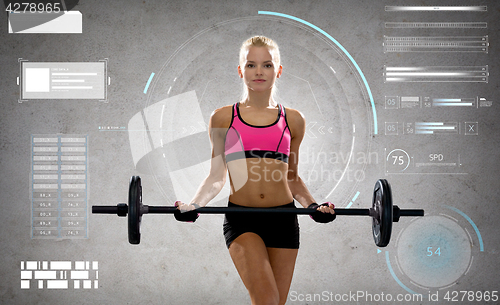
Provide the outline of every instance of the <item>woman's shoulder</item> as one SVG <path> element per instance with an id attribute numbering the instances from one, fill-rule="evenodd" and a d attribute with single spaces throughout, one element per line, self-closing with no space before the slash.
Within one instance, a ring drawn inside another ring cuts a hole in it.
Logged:
<path id="1" fill-rule="evenodd" d="M 291 108 L 285 107 L 286 119 L 289 129 L 293 137 L 298 136 L 300 138 L 304 135 L 305 131 L 305 118 L 303 114 L 299 111 L 295 109 Z"/>
<path id="2" fill-rule="evenodd" d="M 211 123 L 211 126 L 215 128 L 229 128 L 229 126 L 231 122 L 233 105 L 227 105 L 214 110 L 211 115 L 210 119 Z"/>
<path id="3" fill-rule="evenodd" d="M 305 121 L 305 118 L 303 114 L 298 110 L 292 108 L 286 107 L 285 106 L 285 111 L 288 123 L 293 123 L 298 124 L 302 123 L 302 125 Z"/>

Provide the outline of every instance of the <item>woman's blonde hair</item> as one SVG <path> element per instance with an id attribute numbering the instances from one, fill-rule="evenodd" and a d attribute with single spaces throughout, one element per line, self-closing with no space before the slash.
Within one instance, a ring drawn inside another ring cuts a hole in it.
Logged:
<path id="1" fill-rule="evenodd" d="M 279 48 L 276 42 L 269 38 L 264 36 L 254 36 L 244 41 L 240 49 L 239 60 L 240 67 L 244 68 L 242 65 L 246 59 L 246 55 L 250 47 L 267 47 L 270 51 L 276 68 L 280 67 L 280 53 Z M 277 92 L 276 81 L 274 84 L 271 92 L 271 96 L 273 104 L 276 104 Z M 243 90 L 241 100 L 244 101 L 248 98 L 248 90 L 247 86 L 243 82 Z"/>

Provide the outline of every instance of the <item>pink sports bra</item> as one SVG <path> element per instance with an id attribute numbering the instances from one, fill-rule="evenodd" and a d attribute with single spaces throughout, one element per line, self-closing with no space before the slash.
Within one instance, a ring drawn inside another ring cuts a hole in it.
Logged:
<path id="1" fill-rule="evenodd" d="M 285 108 L 280 104 L 278 104 L 278 116 L 275 122 L 269 125 L 263 126 L 257 126 L 246 123 L 241 117 L 239 110 L 239 103 L 233 104 L 231 123 L 226 133 L 225 144 L 226 163 L 236 159 L 253 158 L 273 158 L 288 163 L 290 151 L 291 133 L 286 118 Z"/>

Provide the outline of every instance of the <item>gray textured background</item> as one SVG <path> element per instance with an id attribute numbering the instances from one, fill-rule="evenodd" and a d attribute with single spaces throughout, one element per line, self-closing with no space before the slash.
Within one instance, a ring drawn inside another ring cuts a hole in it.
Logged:
<path id="1" fill-rule="evenodd" d="M 205 123 L 214 108 L 237 102 L 240 86 L 236 71 L 238 46 L 244 38 L 262 33 L 276 39 L 282 48 L 284 75 L 279 85 L 282 103 L 303 111 L 308 121 L 319 121 L 311 130 L 318 138 L 306 137 L 300 153 L 315 155 L 320 151 L 349 152 L 353 133 L 350 126 L 356 124 L 356 152 L 377 156 L 366 164 L 355 159 L 349 167 L 364 172 L 362 178 L 339 182 L 339 188 L 328 199 L 345 207 L 359 190 L 354 206 L 369 206 L 374 180 L 384 177 L 391 182 L 395 203 L 402 207 L 424 208 L 432 221 L 421 222 L 404 219 L 395 224 L 391 244 L 379 254 L 371 236 L 371 221 L 366 218 L 339 218 L 332 225 L 319 226 L 301 217 L 301 246 L 290 291 L 303 296 L 331 292 L 335 295 L 361 291 L 372 294 L 396 295 L 409 293 L 402 286 L 424 295 L 423 304 L 438 303 L 427 300 L 428 291 L 439 292 L 440 302 L 447 291 L 500 291 L 498 248 L 499 155 L 498 151 L 499 33 L 500 6 L 497 1 L 405 1 L 235 1 L 83 1 L 75 8 L 83 14 L 83 34 L 59 35 L 8 34 L 6 14 L 0 16 L 0 90 L 2 101 L 0 137 L 1 204 L 0 223 L 0 304 L 249 304 L 247 293 L 231 261 L 222 236 L 222 216 L 203 216 L 194 224 L 179 223 L 169 216 L 146 215 L 142 227 L 142 241 L 140 246 L 128 245 L 126 233 L 126 220 L 115 216 L 89 215 L 88 240 L 38 240 L 30 238 L 30 135 L 35 134 L 87 134 L 89 138 L 89 205 L 113 205 L 127 200 L 127 184 L 130 176 L 140 174 L 143 180 L 144 203 L 152 205 L 171 205 L 176 198 L 173 178 L 160 166 L 148 172 L 134 166 L 130 146 L 132 141 L 127 132 L 100 132 L 98 126 L 127 126 L 130 119 L 142 110 L 168 97 L 196 90 Z M 35 100 L 18 103 L 19 91 L 16 82 L 19 71 L 18 58 L 36 61 L 90 62 L 108 58 L 108 74 L 111 78 L 107 103 L 91 100 Z M 99 261 L 99 289 L 73 290 L 20 289 L 20 261 Z M 456 66 L 489 65 L 489 83 L 409 83 L 387 84 L 383 82 L 383 65 L 394 66 Z M 383 53 L 383 35 L 394 36 L 489 36 L 489 53 Z M 463 165 L 457 174 L 385 174 L 385 154 L 396 147 L 420 157 L 431 153 L 460 154 Z M 493 102 L 493 107 L 461 110 L 419 109 L 384 110 L 384 97 L 398 95 L 445 97 L 484 97 Z M 434 121 L 479 122 L 479 135 L 384 136 L 384 122 Z M 352 66 L 316 31 L 285 19 L 257 16 L 260 10 L 284 13 L 306 20 L 327 32 L 345 47 L 363 71 L 372 91 L 378 116 L 378 134 L 374 136 L 371 108 Z M 383 28 L 386 21 L 488 21 L 488 29 L 399 30 Z M 390 13 L 384 11 L 384 5 L 488 5 L 488 11 L 483 13 Z M 331 190 L 332 181 L 310 177 L 309 187 L 319 201 Z M 172 166 L 186 170 L 179 176 L 189 182 L 203 179 L 203 172 L 174 162 Z M 425 261 L 428 246 L 443 247 L 443 261 Z M 478 236 L 466 218 L 445 206 L 458 208 L 476 224 L 484 243 L 484 251 L 480 251 Z M 319 168 L 310 161 L 301 166 L 302 177 Z M 147 95 L 142 92 L 152 72 L 157 73 Z M 324 304 L 330 301 L 294 301 L 290 297 L 289 304 Z M 335 128 L 332 134 L 321 135 L 318 129 L 322 125 Z M 345 169 L 347 165 L 326 163 L 328 171 Z M 166 93 L 172 77 L 180 77 L 170 94 Z M 190 117 L 180 110 L 174 113 L 189 124 Z M 193 182 L 183 192 L 192 193 L 198 185 Z M 213 205 L 223 205 L 227 193 L 222 195 Z M 338 69 L 334 79 L 325 64 Z M 382 303 L 359 298 L 358 303 Z M 315 98 L 322 111 L 311 106 Z M 442 217 L 454 217 L 451 225 L 448 218 L 440 225 Z M 455 270 L 465 267 L 469 270 L 456 274 Z M 161 162 L 154 155 L 148 161 Z M 395 274 L 391 274 L 386 255 Z"/>

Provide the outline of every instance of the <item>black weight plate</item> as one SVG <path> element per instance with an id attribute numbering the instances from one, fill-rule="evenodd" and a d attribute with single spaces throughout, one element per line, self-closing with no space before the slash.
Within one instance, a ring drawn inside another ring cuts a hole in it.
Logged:
<path id="1" fill-rule="evenodd" d="M 372 231 L 375 243 L 380 247 L 384 247 L 388 245 L 391 237 L 393 218 L 393 208 L 391 188 L 386 179 L 379 179 L 375 184 L 372 203 L 372 207 L 375 212 L 372 219 Z"/>
<path id="2" fill-rule="evenodd" d="M 132 176 L 129 186 L 129 191 L 128 214 L 128 235 L 130 244 L 140 244 L 140 225 L 141 221 L 142 193 L 141 178 L 138 176 Z"/>

